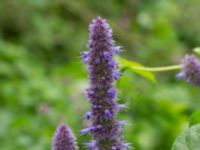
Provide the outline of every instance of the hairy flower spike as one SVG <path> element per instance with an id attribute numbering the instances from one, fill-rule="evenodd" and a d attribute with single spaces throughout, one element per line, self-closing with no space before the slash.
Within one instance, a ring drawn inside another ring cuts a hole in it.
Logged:
<path id="1" fill-rule="evenodd" d="M 52 145 L 52 150 L 77 150 L 77 148 L 75 138 L 71 130 L 67 125 L 63 124 L 61 124 L 57 129 L 53 138 Z"/>
<path id="2" fill-rule="evenodd" d="M 197 59 L 195 55 L 186 55 L 182 62 L 182 70 L 181 74 L 177 74 L 179 75 L 179 78 L 182 74 L 182 77 L 186 79 L 186 81 L 194 85 L 199 86 L 200 86 L 200 63 L 198 59 Z"/>
<path id="3" fill-rule="evenodd" d="M 116 120 L 116 114 L 119 110 L 118 106 L 116 102 L 116 90 L 114 86 L 114 81 L 120 77 L 120 73 L 119 70 L 114 70 L 118 67 L 118 63 L 114 61 L 113 57 L 114 53 L 121 53 L 121 46 L 116 46 L 115 42 L 112 38 L 112 31 L 107 22 L 103 18 L 98 17 L 93 20 L 89 27 L 90 34 L 89 36 L 88 45 L 87 58 L 83 52 L 83 59 L 87 61 L 87 66 L 89 73 L 90 82 L 90 86 L 87 90 L 87 96 L 90 101 L 91 105 L 91 114 L 92 112 L 91 125 L 87 128 L 80 131 L 83 133 L 90 133 L 93 137 L 94 141 L 86 144 L 91 150 L 122 150 L 127 149 L 123 146 L 123 141 L 121 135 L 124 122 Z"/>

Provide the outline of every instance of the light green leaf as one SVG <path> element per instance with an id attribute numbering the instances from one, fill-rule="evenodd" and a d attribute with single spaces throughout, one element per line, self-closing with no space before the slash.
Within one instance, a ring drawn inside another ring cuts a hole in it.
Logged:
<path id="1" fill-rule="evenodd" d="M 192 126 L 196 124 L 200 124 L 200 109 L 196 111 L 190 116 L 189 121 L 189 126 Z"/>
<path id="2" fill-rule="evenodd" d="M 173 142 L 172 150 L 199 150 L 200 148 L 200 124 L 196 124 L 198 125 L 195 125 L 185 130 L 179 134 L 174 143 Z"/>
<path id="3" fill-rule="evenodd" d="M 124 68 L 130 69 L 129 70 L 134 72 L 140 75 L 153 82 L 154 83 L 156 83 L 156 80 L 154 74 L 150 71 L 145 70 L 145 69 L 143 65 L 139 63 L 132 61 L 127 60 L 122 58 L 119 58 L 120 64 L 121 66 L 119 67 Z M 144 68 L 144 69 L 140 69 L 143 68 Z M 140 68 L 137 68 L 138 67 Z"/>
<path id="4" fill-rule="evenodd" d="M 197 47 L 192 50 L 197 54 L 200 55 L 200 47 Z"/>

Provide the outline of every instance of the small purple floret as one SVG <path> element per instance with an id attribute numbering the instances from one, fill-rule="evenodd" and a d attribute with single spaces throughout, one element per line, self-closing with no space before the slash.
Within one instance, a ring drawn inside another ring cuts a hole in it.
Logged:
<path id="1" fill-rule="evenodd" d="M 105 111 L 105 116 L 107 119 L 111 119 L 113 116 L 107 108 Z"/>
<path id="2" fill-rule="evenodd" d="M 96 128 L 98 130 L 102 129 L 102 125 L 97 125 Z"/>
<path id="3" fill-rule="evenodd" d="M 183 74 L 185 73 L 181 72 L 176 75 L 177 80 L 179 80 L 183 79 L 185 75 Z"/>
<path id="4" fill-rule="evenodd" d="M 128 149 L 130 147 L 130 143 L 122 143 L 121 147 L 124 149 Z"/>
<path id="5" fill-rule="evenodd" d="M 123 50 L 121 50 L 122 46 L 118 46 L 114 47 L 114 50 L 115 54 L 119 55 L 122 51 L 123 53 Z"/>
<path id="6" fill-rule="evenodd" d="M 126 105 L 122 104 L 118 104 L 118 109 L 119 111 L 123 111 L 127 108 Z"/>
<path id="7" fill-rule="evenodd" d="M 116 150 L 118 149 L 114 146 L 113 145 L 111 150 Z"/>
<path id="8" fill-rule="evenodd" d="M 86 128 L 81 130 L 80 131 L 80 132 L 83 136 L 83 134 L 87 134 L 94 128 Z"/>
<path id="9" fill-rule="evenodd" d="M 87 63 L 88 59 L 89 51 L 85 51 L 80 54 L 82 54 L 82 58 L 85 63 Z"/>
<path id="10" fill-rule="evenodd" d="M 114 80 L 118 80 L 119 79 L 121 75 L 121 71 L 119 70 L 113 70 L 113 74 L 112 72 L 114 79 Z"/>
<path id="11" fill-rule="evenodd" d="M 87 112 L 85 115 L 85 119 L 89 120 L 92 116 L 92 112 Z"/>
<path id="12" fill-rule="evenodd" d="M 106 52 L 106 50 L 103 54 L 105 60 L 110 60 L 112 57 L 109 52 Z"/>
<path id="13" fill-rule="evenodd" d="M 84 143 L 84 145 L 88 148 L 90 149 L 88 150 L 93 150 L 93 149 L 95 145 L 95 141 L 93 140 L 88 143 Z"/>
<path id="14" fill-rule="evenodd" d="M 110 61 L 108 64 L 111 69 L 113 69 L 118 66 L 118 63 L 113 60 L 114 61 Z"/>
<path id="15" fill-rule="evenodd" d="M 63 124 L 61 124 L 57 129 L 53 138 L 52 145 L 52 150 L 77 150 L 76 141 L 74 136 L 71 130 L 67 125 Z"/>
<path id="16" fill-rule="evenodd" d="M 113 88 L 111 89 L 109 89 L 107 93 L 108 93 L 108 96 L 113 97 L 115 96 L 116 92 L 117 91 Z"/>

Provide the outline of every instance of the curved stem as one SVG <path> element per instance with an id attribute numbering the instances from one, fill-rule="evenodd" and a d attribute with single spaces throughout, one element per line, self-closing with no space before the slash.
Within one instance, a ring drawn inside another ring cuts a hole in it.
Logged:
<path id="1" fill-rule="evenodd" d="M 181 69 L 181 65 L 174 65 L 172 66 L 158 67 L 148 67 L 134 66 L 131 67 L 132 69 L 144 71 L 159 72 L 167 71 L 174 70 L 180 70 Z"/>

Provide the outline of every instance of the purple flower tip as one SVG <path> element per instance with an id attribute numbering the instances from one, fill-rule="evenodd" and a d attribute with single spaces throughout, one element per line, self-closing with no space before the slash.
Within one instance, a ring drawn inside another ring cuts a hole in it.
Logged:
<path id="1" fill-rule="evenodd" d="M 63 124 L 61 124 L 57 129 L 53 138 L 52 145 L 52 150 L 77 150 L 77 148 L 75 138 L 71 130 L 67 125 Z"/>
<path id="2" fill-rule="evenodd" d="M 199 86 L 200 86 L 200 63 L 198 59 L 197 59 L 195 55 L 186 55 L 182 62 L 182 69 L 183 75 L 187 82 L 188 82 L 194 85 Z"/>

